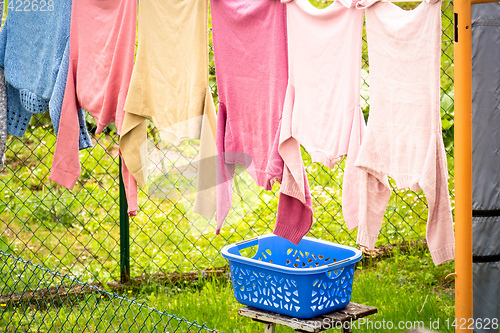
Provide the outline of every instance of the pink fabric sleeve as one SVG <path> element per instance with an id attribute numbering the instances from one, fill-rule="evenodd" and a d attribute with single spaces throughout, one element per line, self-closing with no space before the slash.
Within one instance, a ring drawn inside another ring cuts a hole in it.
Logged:
<path id="1" fill-rule="evenodd" d="M 386 208 L 391 195 L 391 192 L 387 176 L 383 175 L 374 176 L 373 174 L 363 171 L 362 178 L 360 184 L 360 200 L 359 221 L 357 239 L 357 244 L 368 248 L 373 249 L 375 245 L 381 226 Z"/>
<path id="2" fill-rule="evenodd" d="M 364 179 L 363 175 L 364 171 L 354 165 L 359 152 L 366 125 L 361 111 L 355 110 L 352 129 L 350 136 L 347 156 L 344 171 L 344 175 L 342 193 L 342 207 L 344 219 L 348 228 L 353 229 L 357 227 L 359 223 L 360 193 L 361 183 Z"/>
<path id="3" fill-rule="evenodd" d="M 431 255 L 435 266 L 454 259 L 454 241 L 453 222 L 447 183 L 446 157 L 443 149 L 439 148 L 443 146 L 440 133 L 427 155 L 421 180 L 418 185 L 423 189 L 428 205 L 428 218 L 426 236 Z M 369 173 L 364 173 L 365 181 L 360 184 L 364 185 L 361 190 L 360 220 L 358 230 L 357 244 L 373 249 L 375 245 L 381 226 L 386 207 L 391 194 L 387 176 L 379 175 L 375 176 Z"/>
<path id="4" fill-rule="evenodd" d="M 303 203 L 306 203 L 305 194 L 304 169 L 299 142 L 292 136 L 292 117 L 294 101 L 294 87 L 290 84 L 288 85 L 284 103 L 278 150 L 284 161 L 285 167 L 283 171 L 283 178 L 281 186 L 281 193 L 283 193 L 298 199 Z"/>
<path id="5" fill-rule="evenodd" d="M 305 185 L 304 190 L 304 203 L 296 198 L 280 192 L 276 224 L 273 233 L 290 241 L 295 244 L 299 243 L 303 236 L 309 232 L 313 222 L 313 214 L 312 197 L 311 197 L 305 169 L 303 169 L 303 181 Z"/>
<path id="6" fill-rule="evenodd" d="M 139 209 L 138 204 L 138 197 L 137 199 L 138 193 L 137 182 L 131 174 L 124 163 L 122 163 L 122 177 L 124 184 L 127 199 L 128 209 L 127 211 L 129 216 L 132 217 L 136 216 Z M 121 150 L 120 152 L 120 158 L 121 156 Z"/>
<path id="7" fill-rule="evenodd" d="M 435 144 L 430 147 L 432 151 L 429 152 L 423 170 L 423 178 L 420 184 L 427 200 L 428 206 L 428 219 L 426 233 L 426 237 L 431 256 L 435 265 L 438 265 L 447 261 L 454 260 L 454 238 L 453 223 L 447 179 L 448 179 L 446 157 L 443 146 L 441 132 L 435 132 Z"/>
<path id="8" fill-rule="evenodd" d="M 68 74 L 59 124 L 56 143 L 51 172 L 49 179 L 65 187 L 70 190 L 72 190 L 80 175 L 81 169 L 79 158 L 79 131 L 78 110 L 79 108 L 76 96 L 73 61 L 70 58 L 69 65 Z"/>
<path id="9" fill-rule="evenodd" d="M 295 244 L 298 244 L 302 238 L 310 229 L 313 222 L 313 210 L 312 199 L 310 192 L 305 169 L 303 169 L 304 193 L 305 202 L 303 203 L 298 199 L 283 193 L 279 193 L 279 199 L 277 215 L 275 227 L 273 231 L 274 234 L 290 241 Z M 268 176 L 265 188 L 267 190 L 271 190 L 275 179 L 283 183 L 284 162 L 279 154 L 278 149 L 279 136 L 281 131 L 281 120 L 274 140 L 273 149 L 266 170 Z M 285 174 L 290 177 L 290 171 Z"/>
<path id="10" fill-rule="evenodd" d="M 266 176 L 267 174 L 266 182 L 264 187 L 266 191 L 271 191 L 274 184 L 276 180 L 281 183 L 282 181 L 284 165 L 284 161 L 278 151 L 279 141 L 281 129 L 281 123 L 282 119 L 280 119 L 278 125 L 278 126 L 269 157 L 268 163 L 266 167 Z"/>

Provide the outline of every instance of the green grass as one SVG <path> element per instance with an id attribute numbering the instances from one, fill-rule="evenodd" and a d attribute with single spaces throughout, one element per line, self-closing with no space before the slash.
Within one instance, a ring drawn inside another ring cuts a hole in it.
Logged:
<path id="1" fill-rule="evenodd" d="M 62 307 L 52 306 L 45 310 L 27 307 L 19 308 L 15 311 L 0 308 L 0 331 L 7 331 L 7 324 L 26 328 L 30 322 L 35 332 L 56 332 L 78 326 L 82 332 L 102 331 L 106 328 L 120 329 L 129 332 L 140 332 L 142 325 L 154 326 L 156 322 L 164 322 L 157 327 L 164 328 L 173 333 L 178 324 L 182 327 L 178 332 L 197 331 L 189 329 L 187 324 L 178 318 L 183 317 L 190 322 L 205 323 L 206 327 L 220 331 L 239 333 L 263 331 L 263 325 L 237 314 L 237 310 L 243 306 L 235 300 L 231 283 L 226 279 L 205 279 L 204 282 L 171 284 L 146 283 L 137 289 L 124 291 L 122 296 L 134 300 L 130 302 L 113 296 L 102 297 L 90 295 L 78 302 L 65 303 Z M 427 250 L 422 247 L 410 247 L 408 251 L 394 248 L 393 253 L 389 258 L 373 260 L 367 259 L 362 263 L 358 263 L 354 279 L 352 297 L 351 301 L 376 307 L 379 312 L 358 323 L 355 332 L 404 332 L 413 326 L 422 325 L 428 328 L 433 328 L 440 332 L 453 332 L 451 325 L 454 316 L 453 281 L 444 279 L 447 274 L 454 271 L 454 263 L 448 263 L 435 267 Z M 68 280 L 32 269 L 18 269 L 22 274 L 21 285 L 44 287 L 58 283 L 68 284 Z M 14 289 L 19 287 L 13 279 L 6 280 L 0 277 L 0 286 L 9 285 Z M 293 330 L 278 325 L 277 332 L 293 332 Z M 161 313 L 175 314 L 174 319 L 169 319 Z M 9 272 L 4 270 L 2 276 L 9 277 Z M 169 329 L 165 323 L 166 319 L 171 320 Z M 140 304 L 144 304 L 156 309 L 147 308 Z"/>
<path id="2" fill-rule="evenodd" d="M 429 329 L 429 323 L 438 321 L 442 324 L 438 332 L 453 332 L 452 326 L 448 330 L 444 325 L 447 319 L 451 323 L 454 317 L 454 307 L 452 282 L 443 280 L 446 275 L 454 271 L 454 263 L 447 263 L 437 267 L 433 264 L 428 252 L 420 248 L 404 254 L 397 254 L 385 260 L 366 264 L 364 268 L 358 269 L 354 279 L 352 297 L 351 301 L 377 307 L 379 312 L 369 319 L 373 323 L 366 323 L 358 328 L 355 332 L 387 332 L 387 329 L 371 329 L 384 322 L 391 322 L 396 326 L 400 324 L 424 322 Z M 137 296 L 160 309 L 165 309 L 180 316 L 194 320 L 206 322 L 207 326 L 222 331 L 239 333 L 263 331 L 263 325 L 252 321 L 248 318 L 237 316 L 237 310 L 243 306 L 234 300 L 232 284 L 219 280 L 212 280 L 202 285 L 200 289 L 178 288 L 158 288 L 151 290 L 144 289 L 143 294 Z M 293 330 L 280 327 L 279 332 L 293 332 Z M 403 332 L 407 330 L 397 330 L 393 332 Z"/>
<path id="3" fill-rule="evenodd" d="M 79 152 L 82 165 L 81 177 L 72 192 L 48 180 L 55 142 L 55 137 L 47 115 L 34 117 L 26 135 L 20 139 L 8 136 L 7 168 L 0 171 L 2 188 L 0 192 L 0 248 L 43 264 L 52 269 L 69 273 L 82 279 L 106 281 L 119 278 L 119 214 L 117 137 L 113 127 L 100 136 L 92 135 L 96 147 Z M 179 146 L 152 146 L 151 151 L 165 153 L 167 157 L 162 163 L 161 171 L 151 178 L 145 190 L 139 192 L 140 213 L 130 221 L 132 275 L 179 271 L 183 272 L 221 266 L 226 262 L 218 255 L 221 247 L 229 243 L 271 232 L 275 221 L 278 202 L 278 185 L 269 193 L 256 186 L 246 172 L 238 173 L 231 210 L 220 235 L 215 237 L 215 221 L 205 219 L 193 213 L 193 178 L 177 170 L 186 158 L 191 158 L 197 154 L 197 142 L 186 142 Z M 314 237 L 349 245 L 355 245 L 356 231 L 347 231 L 342 214 L 341 203 L 342 163 L 332 171 L 319 164 L 311 164 L 308 154 L 303 152 L 315 209 L 314 223 L 308 235 Z M 424 193 L 393 189 L 393 194 L 387 208 L 378 244 L 386 244 L 423 238 L 425 234 L 427 211 Z M 451 196 L 453 205 L 453 87 L 452 6 L 446 1 L 443 5 L 442 71 L 441 75 L 443 135 L 447 146 Z M 366 41 L 363 45 L 364 77 L 368 74 Z M 310 0 L 315 5 L 322 8 L 332 1 Z M 363 100 L 364 112 L 369 113 L 369 101 Z M 211 83 L 215 85 L 215 78 L 212 70 Z M 363 78 L 363 92 L 368 87 Z M 410 4 L 399 4 L 406 7 Z"/>

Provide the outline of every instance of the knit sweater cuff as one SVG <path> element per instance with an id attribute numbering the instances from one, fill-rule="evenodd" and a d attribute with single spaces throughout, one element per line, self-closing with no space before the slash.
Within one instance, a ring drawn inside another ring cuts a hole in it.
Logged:
<path id="1" fill-rule="evenodd" d="M 374 249 L 375 245 L 376 242 L 378 237 L 376 236 L 370 236 L 366 231 L 358 229 L 357 240 L 357 245 L 361 246 L 366 247 L 371 250 Z"/>
<path id="2" fill-rule="evenodd" d="M 286 239 L 293 243 L 293 244 L 298 245 L 300 241 L 303 237 L 309 230 L 309 228 L 304 228 L 300 230 L 298 230 L 292 227 L 285 225 L 281 224 L 277 224 L 273 230 L 273 234 Z"/>
<path id="3" fill-rule="evenodd" d="M 67 172 L 63 170 L 57 169 L 57 168 L 53 166 L 52 171 L 49 177 L 50 180 L 53 181 L 58 184 L 63 186 L 69 190 L 72 190 L 77 181 L 79 176 L 78 174 L 76 175 L 72 173 Z"/>
<path id="4" fill-rule="evenodd" d="M 437 250 L 434 250 L 430 252 L 434 263 L 436 266 L 441 264 L 455 259 L 455 248 L 454 244 L 449 244 Z"/>

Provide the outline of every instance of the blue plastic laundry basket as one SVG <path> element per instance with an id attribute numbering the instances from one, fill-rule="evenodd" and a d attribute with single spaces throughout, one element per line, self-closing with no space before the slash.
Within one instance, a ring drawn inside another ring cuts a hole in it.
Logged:
<path id="1" fill-rule="evenodd" d="M 350 302 L 355 263 L 362 258 L 362 253 L 357 249 L 316 239 L 304 237 L 297 246 L 287 240 L 277 236 L 270 234 L 226 246 L 222 250 L 222 254 L 229 262 L 235 297 L 241 304 L 298 318 L 311 318 L 343 308 Z M 250 258 L 241 255 L 242 250 L 248 251 L 253 250 L 254 255 Z"/>

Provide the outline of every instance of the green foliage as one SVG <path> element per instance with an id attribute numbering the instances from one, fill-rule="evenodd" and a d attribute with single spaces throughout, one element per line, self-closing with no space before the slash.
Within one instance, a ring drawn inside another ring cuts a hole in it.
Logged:
<path id="1" fill-rule="evenodd" d="M 370 320 L 377 321 L 390 321 L 396 324 L 400 322 L 425 323 L 425 328 L 430 328 L 430 322 L 440 321 L 439 332 L 454 332 L 453 327 L 446 327 L 446 320 L 451 323 L 454 317 L 454 294 L 452 281 L 444 280 L 447 274 L 454 272 L 454 262 L 449 262 L 438 266 L 434 265 L 428 251 L 421 247 L 411 248 L 405 254 L 396 248 L 390 258 L 375 262 L 359 269 L 355 277 L 352 300 L 362 299 L 367 304 L 377 307 L 379 312 Z M 370 332 L 387 332 L 387 330 L 381 329 Z M 402 332 L 406 330 L 398 330 Z"/>

